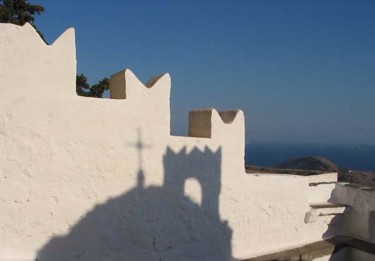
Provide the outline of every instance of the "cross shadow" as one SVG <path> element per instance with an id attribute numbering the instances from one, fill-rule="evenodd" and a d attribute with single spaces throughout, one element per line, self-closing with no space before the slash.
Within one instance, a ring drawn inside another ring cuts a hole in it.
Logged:
<path id="1" fill-rule="evenodd" d="M 143 187 L 144 185 L 145 176 L 143 168 L 143 150 L 149 148 L 151 148 L 151 145 L 143 143 L 142 134 L 142 133 L 141 129 L 137 129 L 137 142 L 135 143 L 128 143 L 128 146 L 131 146 L 136 148 L 138 153 L 138 167 L 137 182 L 137 186 L 139 187 Z"/>
<path id="2" fill-rule="evenodd" d="M 189 153 L 184 149 L 177 153 L 168 147 L 163 157 L 164 173 L 164 182 L 162 186 L 144 186 L 144 179 L 153 173 L 144 173 L 141 159 L 138 174 L 138 185 L 126 193 L 97 206 L 89 212 L 76 224 L 72 228 L 66 236 L 58 236 L 51 239 L 37 254 L 37 260 L 154 260 L 158 261 L 173 260 L 206 260 L 225 261 L 232 260 L 231 241 L 232 231 L 226 222 L 221 220 L 219 212 L 219 198 L 221 186 L 221 148 L 214 152 L 207 148 L 203 152 L 195 148 Z M 190 197 L 185 194 L 186 179 L 195 179 L 199 183 L 202 193 L 201 203 L 195 203 Z M 141 135 L 138 143 L 142 144 Z M 138 149 L 143 149 L 143 144 Z"/>

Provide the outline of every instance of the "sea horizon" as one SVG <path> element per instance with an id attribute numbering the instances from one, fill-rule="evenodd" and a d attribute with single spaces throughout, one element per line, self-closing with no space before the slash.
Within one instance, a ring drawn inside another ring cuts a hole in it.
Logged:
<path id="1" fill-rule="evenodd" d="M 255 142 L 247 143 L 245 147 L 245 159 L 246 165 L 255 165 L 265 167 L 273 167 L 281 162 L 295 158 L 310 156 L 319 156 L 329 159 L 339 167 L 355 170 L 368 171 L 375 171 L 375 145 L 363 143 L 361 144 L 333 144 L 315 143 L 279 142 L 257 141 Z"/>

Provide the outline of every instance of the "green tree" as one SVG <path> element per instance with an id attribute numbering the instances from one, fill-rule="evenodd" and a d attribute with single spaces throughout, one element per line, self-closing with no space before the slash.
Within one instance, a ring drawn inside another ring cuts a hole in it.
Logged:
<path id="1" fill-rule="evenodd" d="M 98 83 L 91 86 L 87 83 L 87 77 L 82 74 L 76 76 L 76 91 L 79 96 L 92 97 L 102 98 L 103 96 L 104 91 L 109 90 L 109 79 L 105 78 L 99 81 Z"/>
<path id="2" fill-rule="evenodd" d="M 82 74 L 76 76 L 76 91 L 79 96 L 91 97 L 90 96 L 90 87 L 88 83 L 87 82 L 87 78 Z"/>
<path id="3" fill-rule="evenodd" d="M 102 98 L 103 96 L 104 91 L 110 90 L 109 89 L 109 79 L 106 77 L 99 81 L 98 83 L 91 86 L 90 91 L 92 95 L 91 97 L 95 97 Z"/>
<path id="4" fill-rule="evenodd" d="M 37 29 L 35 23 L 34 24 L 35 15 L 39 15 L 45 11 L 44 6 L 30 4 L 27 0 L 0 0 L 0 23 L 11 23 L 19 25 L 23 25 L 27 22 L 31 24 L 37 31 L 44 41 L 43 34 Z"/>

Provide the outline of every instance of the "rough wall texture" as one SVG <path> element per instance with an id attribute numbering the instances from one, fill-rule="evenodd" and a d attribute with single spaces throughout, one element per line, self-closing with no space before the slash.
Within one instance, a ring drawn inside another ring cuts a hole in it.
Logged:
<path id="1" fill-rule="evenodd" d="M 368 188 L 364 187 L 362 188 L 357 186 L 353 187 L 349 185 L 336 184 L 334 191 L 333 189 L 332 197 L 336 202 L 344 204 L 351 206 L 350 211 L 344 215 L 340 225 L 340 229 L 338 233 L 345 235 L 351 236 L 370 242 L 375 243 L 375 190 L 372 188 Z"/>
<path id="2" fill-rule="evenodd" d="M 0 247 L 0 259 L 56 260 L 64 257 L 69 260 L 228 260 L 270 253 L 315 241 L 330 235 L 326 219 L 305 224 L 304 217 L 309 208 L 309 182 L 306 177 L 287 175 L 246 175 L 244 168 L 244 116 L 241 111 L 219 112 L 210 108 L 190 113 L 189 137 L 170 137 L 170 113 L 169 109 L 170 79 L 168 74 L 155 78 L 146 87 L 128 69 L 111 76 L 111 99 L 99 99 L 80 97 L 75 94 L 75 81 L 76 69 L 74 31 L 70 28 L 50 46 L 45 44 L 29 24 L 22 27 L 0 23 Z"/>

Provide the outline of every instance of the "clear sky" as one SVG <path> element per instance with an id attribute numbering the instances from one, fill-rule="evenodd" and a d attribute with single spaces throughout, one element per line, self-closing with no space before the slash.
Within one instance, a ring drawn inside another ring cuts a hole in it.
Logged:
<path id="1" fill-rule="evenodd" d="M 36 19 L 36 23 L 49 42 L 53 42 L 66 28 L 74 27 L 76 31 L 78 73 L 84 73 L 92 83 L 128 67 L 145 83 L 153 76 L 165 72 L 170 72 L 172 80 L 171 109 L 172 113 L 172 134 L 182 135 L 187 134 L 188 112 L 193 109 L 211 107 L 221 110 L 239 108 L 245 112 L 247 142 L 267 141 L 272 142 L 344 143 L 348 144 L 375 143 L 375 0 L 296 0 L 292 1 L 270 0 L 247 0 L 217 1 L 179 0 L 161 1 L 157 0 L 139 1 L 116 0 L 88 1 L 67 0 L 63 1 L 29 0 L 35 4 L 41 4 L 47 11 Z"/>

